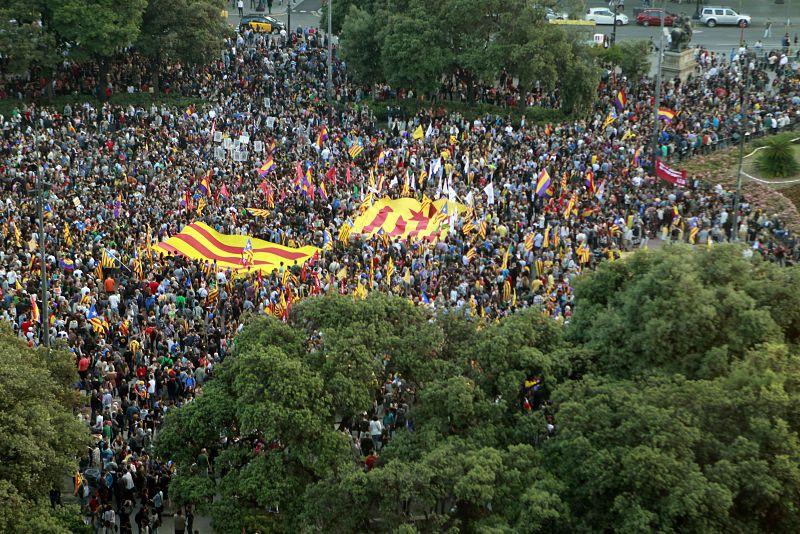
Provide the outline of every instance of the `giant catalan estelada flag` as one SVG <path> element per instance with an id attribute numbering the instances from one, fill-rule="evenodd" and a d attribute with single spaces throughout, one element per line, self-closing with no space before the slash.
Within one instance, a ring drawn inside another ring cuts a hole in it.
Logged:
<path id="1" fill-rule="evenodd" d="M 153 248 L 158 252 L 178 254 L 207 263 L 215 263 L 220 270 L 250 270 L 268 273 L 279 268 L 282 262 L 284 266 L 300 265 L 312 258 L 320 249 L 310 246 L 298 248 L 288 247 L 244 235 L 229 235 L 220 233 L 200 221 L 184 226 L 181 232 L 158 244 Z M 244 258 L 244 250 L 248 242 L 249 238 L 252 245 L 252 260 Z"/>
<path id="2" fill-rule="evenodd" d="M 442 199 L 433 202 L 427 213 L 423 213 L 422 205 L 418 200 L 411 198 L 390 199 L 385 198 L 376 202 L 355 220 L 351 233 L 374 236 L 382 229 L 385 234 L 392 238 L 399 237 L 403 239 L 409 238 L 413 240 L 422 239 L 431 241 L 438 237 L 445 237 L 448 230 L 447 223 L 453 210 L 457 210 L 462 214 L 467 208 L 459 203 Z"/>

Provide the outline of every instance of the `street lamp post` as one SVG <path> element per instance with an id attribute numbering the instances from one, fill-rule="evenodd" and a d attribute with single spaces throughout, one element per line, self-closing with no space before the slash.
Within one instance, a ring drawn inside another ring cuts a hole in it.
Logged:
<path id="1" fill-rule="evenodd" d="M 702 10 L 703 0 L 696 0 L 696 10 L 693 16 L 693 19 L 698 20 L 701 18 L 701 14 Z"/>
<path id="2" fill-rule="evenodd" d="M 288 31 L 287 34 L 287 47 L 291 47 L 292 38 L 293 32 L 291 24 L 292 6 L 292 0 L 287 0 L 287 11 L 288 15 L 287 26 Z"/>
<path id="3" fill-rule="evenodd" d="M 743 161 L 745 141 L 748 134 L 747 129 L 748 127 L 746 113 L 751 81 L 751 75 L 749 67 L 750 58 L 749 53 L 744 54 L 747 68 L 742 70 L 743 74 L 746 78 L 746 81 L 741 100 L 741 121 L 739 145 L 738 165 L 737 178 L 732 217 L 731 241 L 739 241 L 738 228 L 738 214 L 741 194 Z"/>
<path id="4" fill-rule="evenodd" d="M 37 167 L 37 179 L 36 183 L 37 193 L 39 240 L 40 263 L 41 293 L 40 325 L 42 329 L 42 343 L 45 347 L 49 347 L 49 329 L 50 323 L 47 268 L 46 263 L 46 245 L 44 223 L 44 203 L 43 170 L 41 164 Z"/>
<path id="5" fill-rule="evenodd" d="M 328 40 L 327 59 L 327 95 L 329 114 L 329 124 L 332 124 L 332 116 L 333 82 L 332 75 L 333 71 L 332 60 L 332 6 L 333 0 L 328 0 L 327 19 L 327 36 Z"/>
<path id="6" fill-rule="evenodd" d="M 613 0 L 613 6 L 614 10 L 613 12 L 614 16 L 612 33 L 611 42 L 611 46 L 615 45 L 616 38 L 617 24 L 617 20 L 619 0 Z"/>
<path id="7" fill-rule="evenodd" d="M 652 140 L 652 161 L 654 173 L 656 167 L 656 163 L 658 156 L 658 138 L 660 127 L 658 112 L 660 103 L 662 72 L 662 65 L 664 42 L 664 27 L 666 4 L 666 0 L 664 0 L 662 9 L 660 12 L 660 39 L 656 78 L 656 85 L 654 93 L 653 112 L 653 120 L 654 122 Z"/>

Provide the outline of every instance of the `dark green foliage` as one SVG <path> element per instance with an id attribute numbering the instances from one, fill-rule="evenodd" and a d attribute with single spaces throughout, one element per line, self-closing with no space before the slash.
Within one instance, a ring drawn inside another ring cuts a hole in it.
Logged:
<path id="1" fill-rule="evenodd" d="M 578 284 L 573 321 L 567 328 L 531 309 L 491 324 L 476 323 L 454 313 L 432 313 L 400 299 L 374 295 L 363 302 L 340 296 L 307 299 L 293 310 L 289 325 L 257 318 L 236 338 L 236 347 L 198 400 L 170 415 L 159 440 L 159 452 L 176 460 L 179 474 L 170 489 L 177 502 L 195 502 L 209 509 L 218 531 L 325 532 L 794 532 L 800 530 L 800 411 L 800 359 L 795 349 L 800 331 L 800 271 L 745 258 L 740 247 L 717 245 L 711 251 L 672 247 L 605 264 Z M 340 418 L 368 408 L 380 383 L 391 371 L 399 371 L 415 390 L 409 414 L 415 431 L 399 429 L 374 470 L 366 472 L 355 462 L 347 437 L 334 429 Z M 521 386 L 531 376 L 541 377 L 538 401 L 553 400 L 549 408 L 527 411 L 522 408 Z M 191 465 L 202 447 L 216 450 L 217 488 Z M 255 455 L 251 447 L 256 436 L 268 442 L 279 438 L 281 447 Z M 546 414 L 554 414 L 557 432 L 548 436 Z M 279 504 L 280 515 L 266 512 Z"/>
<path id="2" fill-rule="evenodd" d="M 784 341 L 784 331 L 798 326 L 792 324 L 792 314 L 784 315 L 758 301 L 766 292 L 777 291 L 770 278 L 781 275 L 774 267 L 759 269 L 734 246 L 719 246 L 706 253 L 699 254 L 687 247 L 672 247 L 667 251 L 637 254 L 627 261 L 604 263 L 596 274 L 581 281 L 576 290 L 579 301 L 568 338 L 594 352 L 603 371 L 626 379 L 655 371 L 682 374 L 691 378 L 711 378 L 727 373 L 733 360 L 742 359 L 747 350 L 761 343 Z"/>
<path id="3" fill-rule="evenodd" d="M 220 14 L 227 4 L 224 0 L 149 0 L 143 15 L 141 30 L 136 45 L 143 54 L 157 62 L 173 63 L 178 62 L 194 65 L 200 65 L 218 57 L 223 45 L 224 36 L 230 31 L 227 21 Z"/>
<path id="4" fill-rule="evenodd" d="M 78 377 L 71 354 L 56 349 L 48 353 L 42 350 L 32 351 L 4 325 L 0 329 L 0 415 L 0 525 L 1 532 L 22 532 L 69 533 L 68 527 L 80 523 L 77 507 L 52 510 L 47 500 L 49 490 L 53 487 L 60 487 L 65 476 L 74 472 L 77 467 L 77 455 L 83 453 L 91 437 L 75 415 L 77 399 L 72 389 Z"/>
<path id="5" fill-rule="evenodd" d="M 546 89 L 560 88 L 563 101 L 562 111 L 569 113 L 583 111 L 591 104 L 599 75 L 593 60 L 574 36 L 544 21 L 544 11 L 522 0 L 445 0 L 433 3 L 420 0 L 393 0 L 387 3 L 350 1 L 342 27 L 341 41 L 342 53 L 354 78 L 364 84 L 387 82 L 394 86 L 413 90 L 417 96 L 428 96 L 436 93 L 444 76 L 454 76 L 466 87 L 467 102 L 475 103 L 477 86 L 481 83 L 495 84 L 503 68 L 511 76 L 519 79 L 524 91 L 539 83 Z"/>
<path id="6" fill-rule="evenodd" d="M 756 163 L 757 168 L 764 176 L 772 178 L 785 178 L 797 174 L 800 170 L 800 164 L 797 160 L 792 142 L 784 138 L 769 139 L 765 144 L 765 148 L 758 153 Z"/>

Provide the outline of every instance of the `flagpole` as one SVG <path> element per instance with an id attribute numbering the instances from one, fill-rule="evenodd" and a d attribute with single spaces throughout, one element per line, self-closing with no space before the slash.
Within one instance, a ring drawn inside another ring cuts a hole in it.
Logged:
<path id="1" fill-rule="evenodd" d="M 110 253 L 109 253 L 107 248 L 104 248 L 103 250 L 105 254 L 112 258 L 115 262 L 119 262 L 121 266 L 128 270 L 129 273 L 133 274 L 132 270 L 126 265 L 125 265 L 123 261 L 115 255 Z M 102 264 L 102 259 L 101 262 Z"/>

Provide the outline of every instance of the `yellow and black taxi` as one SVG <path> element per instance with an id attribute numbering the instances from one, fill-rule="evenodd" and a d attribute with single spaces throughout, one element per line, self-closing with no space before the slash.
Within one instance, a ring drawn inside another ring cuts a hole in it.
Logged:
<path id="1" fill-rule="evenodd" d="M 248 28 L 256 32 L 263 33 L 277 33 L 284 29 L 284 24 L 272 17 L 261 15 L 247 15 L 241 18 L 239 26 L 241 30 Z"/>

